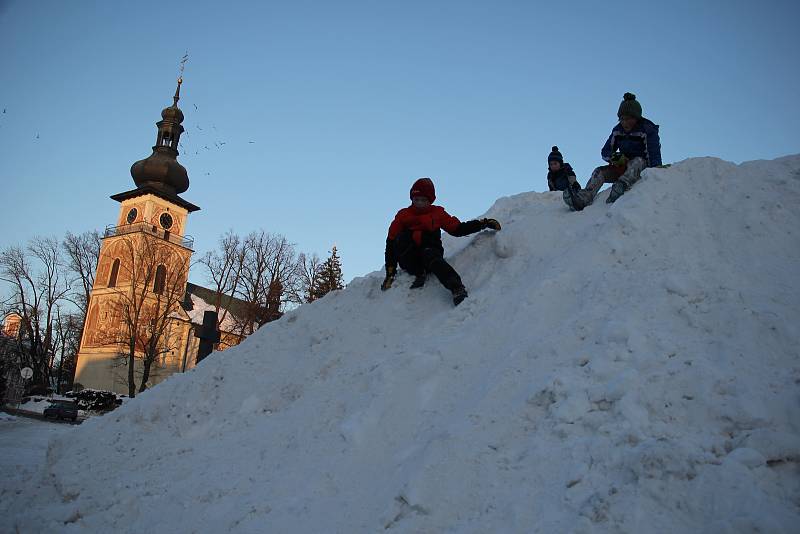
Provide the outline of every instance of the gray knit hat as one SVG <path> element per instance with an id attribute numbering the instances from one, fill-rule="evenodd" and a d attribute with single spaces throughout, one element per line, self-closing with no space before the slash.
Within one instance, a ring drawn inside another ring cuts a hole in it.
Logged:
<path id="1" fill-rule="evenodd" d="M 636 97 L 633 93 L 626 92 L 620 105 L 617 113 L 618 117 L 629 116 L 639 119 L 642 117 L 642 108 L 640 104 L 636 99 Z"/>

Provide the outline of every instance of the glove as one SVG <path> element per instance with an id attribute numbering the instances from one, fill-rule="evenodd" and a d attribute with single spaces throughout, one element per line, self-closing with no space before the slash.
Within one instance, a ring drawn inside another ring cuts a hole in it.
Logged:
<path id="1" fill-rule="evenodd" d="M 485 218 L 481 220 L 483 228 L 487 228 L 492 229 L 497 231 L 501 230 L 501 226 L 499 222 L 495 219 L 489 218 Z"/>
<path id="2" fill-rule="evenodd" d="M 626 165 L 628 160 L 626 156 L 619 152 L 614 152 L 611 156 L 609 160 L 612 165 L 620 167 Z"/>
<path id="3" fill-rule="evenodd" d="M 386 265 L 386 275 L 384 280 L 381 286 L 381 290 L 384 291 L 388 290 L 392 285 L 396 272 L 396 266 Z"/>
<path id="4" fill-rule="evenodd" d="M 582 189 L 581 188 L 580 184 L 576 181 L 569 184 L 569 186 L 573 192 L 577 193 L 578 192 Z"/>

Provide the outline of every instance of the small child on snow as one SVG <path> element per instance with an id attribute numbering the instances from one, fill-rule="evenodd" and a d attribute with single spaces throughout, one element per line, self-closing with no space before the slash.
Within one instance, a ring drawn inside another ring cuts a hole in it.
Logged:
<path id="1" fill-rule="evenodd" d="M 547 178 L 548 186 L 550 191 L 564 191 L 569 187 L 580 191 L 580 185 L 577 181 L 576 176 L 570 164 L 563 161 L 563 157 L 557 146 L 553 146 L 551 152 L 548 156 L 548 173 Z"/>
<path id="2" fill-rule="evenodd" d="M 413 185 L 410 191 L 411 205 L 398 211 L 388 230 L 385 252 L 385 264 L 386 276 L 381 286 L 384 291 L 390 288 L 394 279 L 398 263 L 402 268 L 416 277 L 410 288 L 419 288 L 424 285 L 428 273 L 433 273 L 445 288 L 451 291 L 454 305 L 460 304 L 467 296 L 467 292 L 458 273 L 454 269 L 443 257 L 444 251 L 441 239 L 441 228 L 453 236 L 465 236 L 485 229 L 500 230 L 501 226 L 496 219 L 485 219 L 462 222 L 447 213 L 444 208 L 432 204 L 435 199 L 435 188 L 430 178 L 420 178 Z"/>
<path id="3" fill-rule="evenodd" d="M 641 172 L 646 168 L 662 165 L 659 126 L 642 116 L 642 108 L 633 93 L 625 93 L 618 110 L 619 123 L 615 126 L 601 151 L 602 158 L 610 164 L 595 169 L 585 188 L 576 192 L 569 189 L 564 192 L 563 199 L 572 210 L 579 211 L 591 204 L 604 183 L 613 184 L 606 202 L 613 203 L 640 179 Z"/>

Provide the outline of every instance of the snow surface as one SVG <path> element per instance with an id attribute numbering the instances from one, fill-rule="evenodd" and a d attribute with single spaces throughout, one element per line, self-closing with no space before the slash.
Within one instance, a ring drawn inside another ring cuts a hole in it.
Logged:
<path id="1" fill-rule="evenodd" d="M 45 422 L 15 416 L 0 412 L 0 502 L 5 503 L 13 499 L 17 505 L 29 510 L 28 503 L 16 501 L 23 488 L 33 479 L 39 479 L 46 466 L 46 454 L 50 438 L 59 435 L 68 435 L 75 426 Z M 5 517 L 0 522 L 0 532 L 4 533 L 10 531 L 11 526 Z"/>
<path id="2" fill-rule="evenodd" d="M 481 533 L 641 532 L 796 532 L 800 523 L 800 421 L 798 417 L 800 317 L 800 156 L 736 164 L 704 157 L 645 172 L 643 180 L 614 205 L 604 204 L 605 193 L 582 213 L 569 213 L 558 193 L 525 193 L 499 200 L 485 215 L 502 221 L 504 230 L 444 241 L 449 256 L 463 277 L 471 296 L 455 309 L 447 292 L 432 278 L 422 290 L 408 290 L 412 278 L 402 274 L 388 293 L 379 291 L 382 272 L 375 272 L 262 328 L 238 347 L 210 356 L 188 374 L 176 375 L 106 416 L 95 418 L 51 442 L 45 471 L 0 503 L 5 522 L 24 532 L 147 532 L 247 532 L 306 533 L 437 532 Z"/>

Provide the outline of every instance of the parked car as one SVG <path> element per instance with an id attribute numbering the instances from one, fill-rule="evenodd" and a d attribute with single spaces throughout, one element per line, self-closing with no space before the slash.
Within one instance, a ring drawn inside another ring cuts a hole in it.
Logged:
<path id="1" fill-rule="evenodd" d="M 77 405 L 71 402 L 63 401 L 52 401 L 50 405 L 44 409 L 43 414 L 45 418 L 66 419 L 74 421 L 77 419 L 78 413 Z"/>

